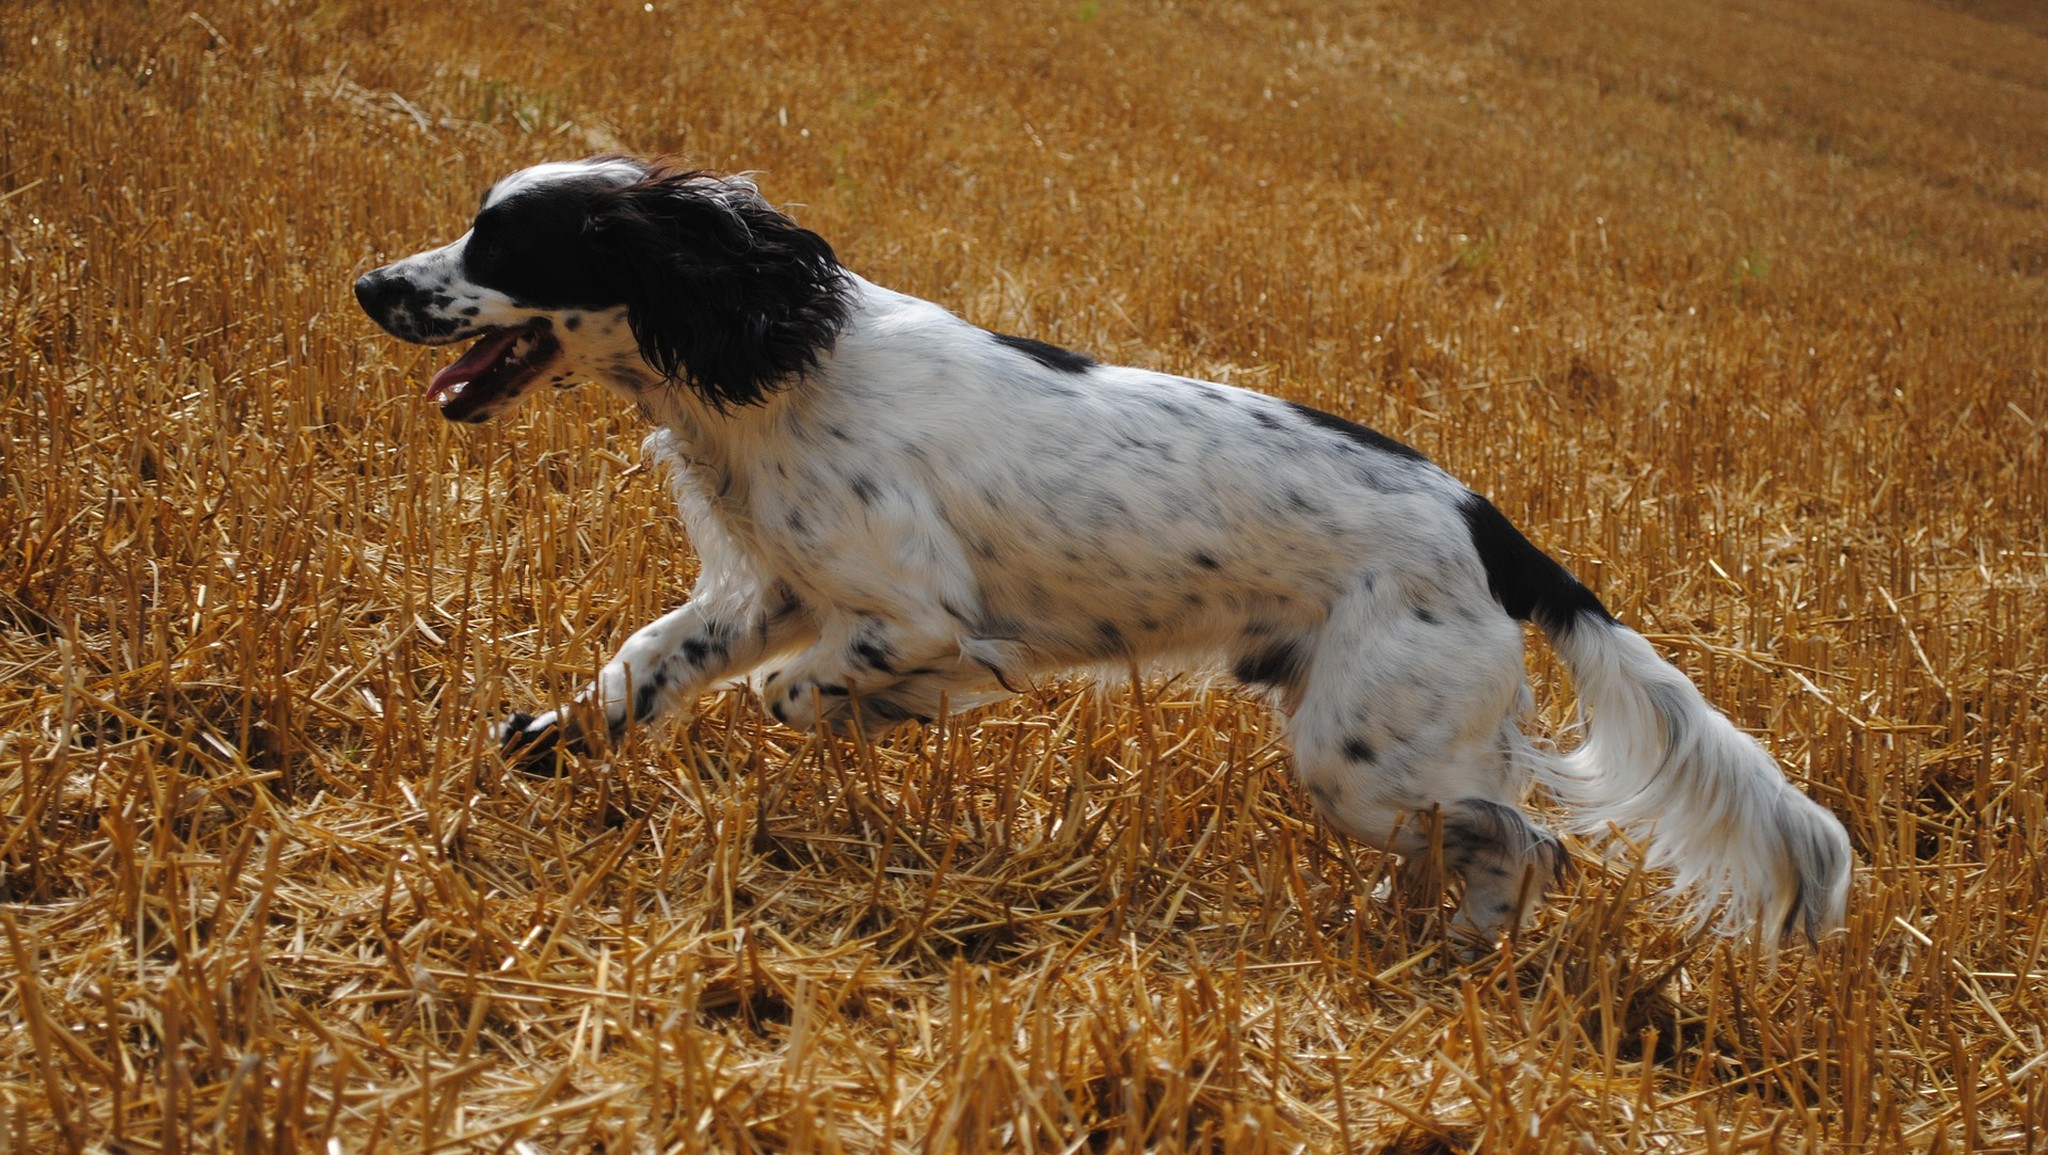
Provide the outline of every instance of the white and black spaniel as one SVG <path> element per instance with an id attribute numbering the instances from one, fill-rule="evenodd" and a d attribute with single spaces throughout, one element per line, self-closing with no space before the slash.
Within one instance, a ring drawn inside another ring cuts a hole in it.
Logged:
<path id="1" fill-rule="evenodd" d="M 1349 835 L 1415 860 L 1440 838 L 1442 863 L 1464 881 L 1463 928 L 1489 938 L 1509 929 L 1565 861 L 1560 845 L 1518 805 L 1532 776 L 1590 829 L 1648 840 L 1650 860 L 1723 929 L 1815 936 L 1842 921 L 1854 855 L 1840 822 L 1790 786 L 1771 757 L 1491 504 L 1410 448 L 1340 417 L 1242 389 L 1121 366 L 971 325 L 937 305 L 878 287 L 841 267 L 828 243 L 772 208 L 749 182 L 619 157 L 530 167 L 493 186 L 465 236 L 362 275 L 355 292 L 368 315 L 397 338 L 427 344 L 475 341 L 427 390 L 448 419 L 478 423 L 504 412 L 535 387 L 595 379 L 636 404 L 656 427 L 646 446 L 665 465 L 702 570 L 688 603 L 634 633 L 575 705 L 513 716 L 498 729 L 508 757 L 545 769 L 601 720 L 612 738 L 688 704 L 719 681 L 765 669 L 757 687 L 776 718 L 797 729 L 851 718 L 882 727 L 1001 695 L 1050 670 L 1147 662 L 1220 663 L 1283 709 L 1297 779 L 1324 818 Z M 1570 669 L 1587 716 L 1584 742 L 1563 756 L 1537 748 L 1517 725 L 1528 704 L 1521 622 L 1535 622 Z"/>

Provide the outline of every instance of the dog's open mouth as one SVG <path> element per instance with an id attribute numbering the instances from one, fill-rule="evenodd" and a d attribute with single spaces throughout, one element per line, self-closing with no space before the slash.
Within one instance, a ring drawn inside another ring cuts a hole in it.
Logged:
<path id="1" fill-rule="evenodd" d="M 560 351 L 559 343 L 549 331 L 550 325 L 544 320 L 525 325 L 489 330 L 458 359 L 435 374 L 425 396 L 439 405 L 443 416 L 451 420 L 483 419 L 496 401 L 518 395 Z"/>

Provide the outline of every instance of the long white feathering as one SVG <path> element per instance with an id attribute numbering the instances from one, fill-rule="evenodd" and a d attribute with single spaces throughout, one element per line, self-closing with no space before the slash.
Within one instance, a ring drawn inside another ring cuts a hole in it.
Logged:
<path id="1" fill-rule="evenodd" d="M 1731 934 L 1755 928 L 1766 945 L 1797 929 L 1811 939 L 1843 922 L 1853 859 L 1846 832 L 1831 813 L 1793 788 L 1765 749 L 1707 703 L 1694 685 L 1634 631 L 1616 623 L 1581 618 L 1551 639 L 1571 672 L 1581 701 L 1586 739 L 1573 752 L 1538 765 L 1550 789 L 1571 811 L 1582 832 L 1616 829 L 1648 845 L 1647 866 L 1670 873 L 1673 896 L 1682 896 L 1687 915 Z"/>

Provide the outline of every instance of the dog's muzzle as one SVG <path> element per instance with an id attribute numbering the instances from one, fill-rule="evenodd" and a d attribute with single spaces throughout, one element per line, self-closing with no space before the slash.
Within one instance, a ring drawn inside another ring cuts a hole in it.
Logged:
<path id="1" fill-rule="evenodd" d="M 354 289 L 357 300 L 367 315 L 395 337 L 417 344 L 444 344 L 472 334 L 477 327 L 461 319 L 444 315 L 435 307 L 434 294 L 403 275 L 391 272 L 392 266 L 386 266 L 365 274 L 356 281 Z"/>

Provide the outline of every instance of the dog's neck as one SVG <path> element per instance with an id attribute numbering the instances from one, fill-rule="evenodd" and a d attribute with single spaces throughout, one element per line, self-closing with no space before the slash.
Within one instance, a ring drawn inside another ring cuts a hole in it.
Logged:
<path id="1" fill-rule="evenodd" d="M 647 421 L 671 433 L 675 449 L 684 460 L 734 481 L 742 481 L 752 465 L 763 458 L 762 443 L 799 422 L 810 401 L 809 374 L 795 376 L 754 404 L 721 408 L 712 405 L 687 384 L 676 381 L 657 381 L 650 370 L 630 384 L 612 377 L 606 381 L 614 390 L 630 398 Z"/>
<path id="2" fill-rule="evenodd" d="M 835 356 L 844 343 L 859 340 L 863 316 L 872 311 L 874 286 L 849 273 L 853 305 L 833 344 L 820 351 L 816 366 L 792 374 L 769 388 L 757 403 L 719 407 L 685 381 L 664 378 L 636 354 L 611 358 L 600 380 L 614 392 L 633 402 L 649 422 L 670 431 L 685 458 L 729 474 L 742 474 L 750 460 L 759 460 L 762 441 L 802 424 L 816 401 L 819 383 L 832 372 Z"/>

